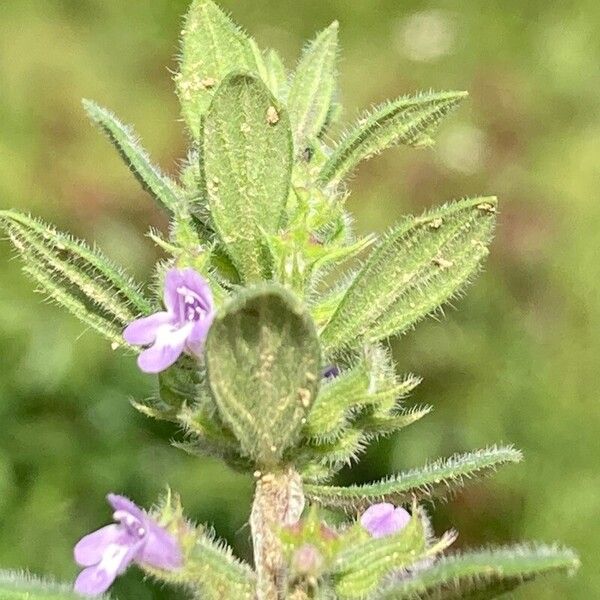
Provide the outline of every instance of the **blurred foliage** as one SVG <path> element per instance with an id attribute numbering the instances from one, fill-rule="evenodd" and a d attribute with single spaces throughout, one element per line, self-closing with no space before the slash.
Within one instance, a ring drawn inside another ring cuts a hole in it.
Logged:
<path id="1" fill-rule="evenodd" d="M 435 406 L 432 417 L 374 448 L 359 466 L 341 477 L 344 482 L 364 481 L 444 455 L 502 441 L 524 449 L 526 462 L 436 508 L 437 527 L 457 527 L 461 546 L 530 538 L 561 541 L 580 550 L 584 565 L 577 579 L 541 582 L 518 594 L 518 598 L 588 598 L 600 594 L 598 515 L 600 510 L 600 422 L 595 389 L 600 351 L 600 291 L 598 171 L 600 156 L 600 81 L 598 77 L 600 4 L 593 2 L 407 0 L 303 1 L 222 2 L 263 44 L 278 47 L 292 66 L 303 38 L 339 17 L 343 47 L 342 88 L 350 119 L 360 107 L 418 89 L 469 89 L 472 98 L 446 125 L 434 150 L 393 150 L 363 166 L 354 181 L 351 203 L 360 232 L 385 229 L 401 214 L 469 194 L 497 194 L 501 201 L 500 226 L 486 273 L 443 322 L 429 321 L 394 344 L 399 365 L 426 378 L 413 400 Z M 0 565 L 70 578 L 75 574 L 70 548 L 81 535 L 110 519 L 103 495 L 110 490 L 132 495 L 138 503 L 152 503 L 168 482 L 180 492 L 191 517 L 213 523 L 243 555 L 249 552 L 247 521 L 252 483 L 215 462 L 194 460 L 165 443 L 178 432 L 144 419 L 129 407 L 128 398 L 149 395 L 153 383 L 137 371 L 133 359 L 111 351 L 99 337 L 56 308 L 40 303 L 4 244 L 0 249 L 0 343 L 3 349 L 0 367 Z M 29 210 L 98 244 L 142 279 L 148 275 L 157 253 L 144 235 L 149 225 L 165 226 L 161 216 L 113 154 L 108 144 L 87 122 L 79 98 L 91 97 L 115 110 L 127 122 L 134 123 L 152 154 L 173 172 L 186 148 L 169 70 L 175 63 L 178 31 L 187 0 L 120 1 L 116 0 L 4 0 L 0 5 L 0 206 Z M 114 587 L 117 596 L 141 599 L 172 597 L 167 590 L 154 591 L 134 569 Z"/>

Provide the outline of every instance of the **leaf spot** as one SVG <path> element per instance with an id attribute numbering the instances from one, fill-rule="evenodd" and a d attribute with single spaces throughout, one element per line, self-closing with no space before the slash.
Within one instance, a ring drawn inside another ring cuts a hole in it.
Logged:
<path id="1" fill-rule="evenodd" d="M 448 260 L 443 258 L 444 257 L 437 257 L 433 259 L 433 263 L 441 268 L 446 269 L 450 268 L 454 265 L 453 261 Z"/>
<path id="2" fill-rule="evenodd" d="M 478 205 L 477 206 L 478 209 L 492 214 L 497 213 L 496 208 L 493 204 L 489 203 L 482 203 Z"/>
<path id="3" fill-rule="evenodd" d="M 270 106 L 267 111 L 266 119 L 268 124 L 273 125 L 277 124 L 280 120 L 280 116 L 277 110 L 274 106 Z"/>

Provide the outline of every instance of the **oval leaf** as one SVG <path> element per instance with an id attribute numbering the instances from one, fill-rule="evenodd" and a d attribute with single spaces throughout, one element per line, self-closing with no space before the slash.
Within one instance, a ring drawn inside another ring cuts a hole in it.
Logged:
<path id="1" fill-rule="evenodd" d="M 277 233 L 289 190 L 292 164 L 292 144 L 289 120 L 281 105 L 276 101 L 262 81 L 247 74 L 236 74 L 228 77 L 218 89 L 205 120 L 203 164 L 207 196 L 214 225 L 244 281 L 248 282 L 264 280 L 269 277 L 271 266 L 264 241 L 265 235 Z"/>
<path id="2" fill-rule="evenodd" d="M 215 319 L 206 342 L 206 360 L 209 385 L 224 422 L 229 425 L 239 441 L 243 452 L 262 466 L 271 466 L 279 461 L 284 451 L 296 441 L 303 423 L 316 397 L 319 379 L 320 355 L 318 340 L 313 322 L 298 302 L 284 290 L 275 286 L 260 286 L 243 293 L 231 302 Z"/>

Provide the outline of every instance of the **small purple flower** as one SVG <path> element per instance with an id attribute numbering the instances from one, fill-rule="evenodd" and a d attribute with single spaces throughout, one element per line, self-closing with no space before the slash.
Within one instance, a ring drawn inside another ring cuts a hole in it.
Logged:
<path id="1" fill-rule="evenodd" d="M 159 569 L 174 570 L 182 566 L 183 559 L 177 540 L 157 524 L 143 511 L 130 500 L 122 496 L 110 494 L 106 498 L 114 509 L 113 519 L 118 523 L 106 526 L 82 538 L 74 548 L 74 556 L 77 563 L 85 568 L 79 575 L 74 586 L 77 593 L 88 596 L 100 595 L 108 589 L 118 575 L 122 574 L 132 562 L 143 563 Z"/>
<path id="2" fill-rule="evenodd" d="M 403 529 L 411 519 L 411 515 L 403 507 L 396 507 L 392 504 L 388 503 L 379 503 L 371 506 L 363 513 L 360 519 L 361 525 L 375 538 L 380 538 L 397 533 Z"/>
<path id="3" fill-rule="evenodd" d="M 133 345 L 150 346 L 138 356 L 138 364 L 141 370 L 147 373 L 159 373 L 175 363 L 183 351 L 200 357 L 204 342 L 214 316 L 214 309 L 212 293 L 207 283 L 197 272 L 190 268 L 180 269 L 171 269 L 166 274 L 164 290 L 164 303 L 167 310 L 134 321 L 122 332 L 125 341 Z"/>
<path id="4" fill-rule="evenodd" d="M 341 372 L 340 368 L 336 364 L 331 364 L 323 369 L 321 374 L 322 378 L 327 379 L 333 379 L 339 376 Z"/>

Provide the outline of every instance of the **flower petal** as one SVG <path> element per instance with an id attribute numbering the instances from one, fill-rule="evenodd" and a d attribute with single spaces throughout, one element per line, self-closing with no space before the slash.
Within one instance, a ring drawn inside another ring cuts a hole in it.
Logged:
<path id="1" fill-rule="evenodd" d="M 117 576 L 116 572 L 109 574 L 107 571 L 98 569 L 95 565 L 85 569 L 80 573 L 75 582 L 74 588 L 77 593 L 86 596 L 97 596 L 107 591 Z"/>
<path id="2" fill-rule="evenodd" d="M 79 575 L 75 583 L 75 591 L 83 595 L 94 596 L 104 593 L 114 581 L 117 576 L 123 573 L 132 561 L 138 551 L 140 546 L 140 541 L 133 545 L 109 544 L 104 550 L 101 560 L 97 565 L 90 566 L 82 571 Z"/>
<path id="3" fill-rule="evenodd" d="M 146 516 L 145 512 L 132 501 L 124 496 L 110 493 L 106 496 L 107 500 L 114 510 L 115 511 L 123 511 L 130 514 L 141 522 L 143 522 Z"/>
<path id="4" fill-rule="evenodd" d="M 138 365 L 141 370 L 147 373 L 157 373 L 162 371 L 174 364 L 182 353 L 187 339 L 193 328 L 193 323 L 188 323 L 182 327 L 177 329 L 170 326 L 166 326 L 159 328 L 154 345 L 142 352 L 138 358 Z"/>
<path id="5" fill-rule="evenodd" d="M 213 299 L 212 292 L 208 283 L 201 275 L 191 268 L 187 268 L 180 271 L 180 272 L 183 285 L 193 291 L 199 296 L 204 308 L 208 314 L 213 311 Z"/>
<path id="6" fill-rule="evenodd" d="M 165 276 L 163 295 L 163 299 L 165 306 L 170 313 L 175 314 L 179 314 L 179 304 L 180 298 L 177 289 L 183 284 L 181 271 L 177 269 L 169 269 Z"/>
<path id="7" fill-rule="evenodd" d="M 187 340 L 187 347 L 189 351 L 199 357 L 201 356 L 207 334 L 214 319 L 214 313 L 210 313 L 200 320 L 195 322 L 192 330 Z"/>
<path id="8" fill-rule="evenodd" d="M 400 507 L 396 508 L 393 504 L 387 503 L 379 503 L 371 506 L 362 515 L 360 520 L 363 527 L 375 538 L 383 537 L 394 534 L 402 530 L 410 520 L 410 514 L 404 509 Z"/>
<path id="9" fill-rule="evenodd" d="M 147 529 L 147 537 L 145 543 L 136 556 L 136 562 L 145 563 L 158 569 L 173 570 L 182 566 L 183 562 L 182 553 L 177 539 L 149 518 L 144 522 Z"/>
<path id="10" fill-rule="evenodd" d="M 119 526 L 115 524 L 111 524 L 85 536 L 77 543 L 74 549 L 74 557 L 76 562 L 81 566 L 87 567 L 98 564 L 102 560 L 102 556 L 105 550 L 109 545 L 117 543 L 120 538 L 121 534 Z"/>
<path id="11" fill-rule="evenodd" d="M 135 345 L 145 345 L 153 343 L 156 337 L 158 329 L 173 320 L 173 315 L 167 312 L 159 312 L 150 316 L 138 319 L 129 324 L 123 333 L 123 337 L 128 344 Z"/>
<path id="12" fill-rule="evenodd" d="M 341 372 L 340 368 L 334 364 L 330 364 L 323 369 L 321 374 L 322 378 L 327 379 L 333 379 L 339 376 Z"/>

